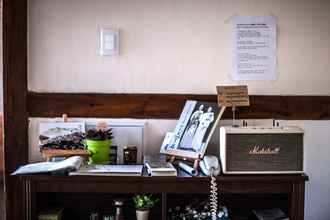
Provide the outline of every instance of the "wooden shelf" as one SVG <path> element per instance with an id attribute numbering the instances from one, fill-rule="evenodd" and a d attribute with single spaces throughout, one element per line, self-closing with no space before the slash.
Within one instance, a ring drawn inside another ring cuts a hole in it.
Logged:
<path id="1" fill-rule="evenodd" d="M 143 192 L 156 194 L 161 196 L 162 206 L 161 213 L 162 217 L 161 219 L 165 220 L 169 204 L 168 199 L 171 200 L 171 204 L 183 197 L 174 195 L 186 195 L 191 197 L 200 195 L 204 195 L 209 193 L 209 177 L 188 177 L 184 176 L 172 177 L 144 177 L 84 176 L 73 176 L 59 177 L 48 175 L 29 175 L 21 177 L 25 184 L 26 204 L 30 211 L 28 215 L 28 219 L 35 219 L 37 212 L 40 208 L 40 204 L 53 204 L 52 197 L 56 195 L 56 202 L 65 204 L 69 194 L 70 201 L 81 200 L 87 201 L 91 199 L 92 203 L 97 203 L 98 199 L 112 198 L 112 195 L 121 195 L 125 196 Z M 304 174 L 298 174 L 296 175 L 222 175 L 217 178 L 219 193 L 226 202 L 234 207 L 246 208 L 254 204 L 267 204 L 271 205 L 276 204 L 288 212 L 291 220 L 300 220 L 304 218 L 304 190 L 305 182 L 309 178 Z M 246 204 L 246 198 L 250 201 Z"/>
<path id="2" fill-rule="evenodd" d="M 117 176 L 75 176 L 59 177 L 47 175 L 31 175 L 23 177 L 27 180 L 36 182 L 37 192 L 80 192 L 121 193 L 134 193 L 143 191 L 148 192 L 187 193 L 196 192 L 208 192 L 210 177 L 189 177 L 185 176 L 171 177 L 139 177 L 131 176 L 127 177 Z M 241 193 L 248 193 L 252 192 L 257 193 L 265 193 L 269 192 L 274 193 L 286 193 L 292 191 L 292 188 L 285 184 L 290 184 L 294 182 L 308 181 L 308 177 L 304 174 L 302 175 L 296 174 L 298 175 L 225 175 L 217 177 L 218 184 L 221 186 L 220 192 Z"/>

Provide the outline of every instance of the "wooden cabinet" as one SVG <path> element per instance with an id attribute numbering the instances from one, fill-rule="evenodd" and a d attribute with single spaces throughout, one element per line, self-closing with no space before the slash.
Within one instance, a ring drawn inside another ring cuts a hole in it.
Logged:
<path id="1" fill-rule="evenodd" d="M 175 177 L 99 177 L 85 176 L 57 177 L 45 175 L 31 175 L 29 176 L 23 176 L 24 189 L 25 193 L 25 207 L 27 219 L 36 219 L 37 213 L 42 209 L 51 206 L 61 206 L 65 208 L 64 219 L 89 219 L 88 214 L 93 210 L 97 210 L 101 212 L 107 213 L 114 209 L 113 204 L 113 199 L 121 197 L 125 199 L 125 211 L 129 219 L 134 219 L 134 208 L 132 204 L 131 197 L 136 193 L 146 192 L 153 193 L 161 200 L 158 204 L 152 211 L 150 219 L 167 219 L 167 215 L 168 209 L 177 205 L 187 203 L 194 197 L 203 197 L 208 198 L 209 186 L 209 177 L 185 177 L 181 176 Z M 304 192 L 305 182 L 309 178 L 305 175 L 296 175 L 224 175 L 217 178 L 219 193 L 219 201 L 224 205 L 231 209 L 271 208 L 276 207 L 283 209 L 289 215 L 291 220 L 304 220 Z"/>

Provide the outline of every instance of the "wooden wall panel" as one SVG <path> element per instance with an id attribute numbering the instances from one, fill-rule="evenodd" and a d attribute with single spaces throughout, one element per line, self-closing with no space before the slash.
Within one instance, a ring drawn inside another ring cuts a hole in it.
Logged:
<path id="1" fill-rule="evenodd" d="M 216 95 L 173 94 L 83 94 L 61 93 L 39 93 L 29 92 L 28 97 L 28 111 L 30 117 L 60 117 L 63 113 L 67 113 L 71 117 L 102 117 L 125 118 L 152 118 L 177 119 L 181 112 L 185 101 L 189 99 L 204 101 L 217 101 Z M 237 116 L 242 119 L 268 119 L 272 118 L 277 119 L 300 120 L 330 120 L 330 96 L 250 96 L 250 107 L 239 108 Z M 223 117 L 228 119 L 232 117 L 231 110 L 227 109 Z"/>
<path id="2" fill-rule="evenodd" d="M 4 154 L 3 137 L 3 116 L 1 112 L 0 114 L 0 183 L 3 183 L 4 160 Z M 2 188 L 0 188 L 0 191 L 2 191 Z"/>
<path id="3" fill-rule="evenodd" d="M 27 102 L 27 0 L 3 0 L 3 71 L 4 93 L 4 150 L 5 172 L 6 202 L 6 220 L 18 220 L 25 219 L 25 214 L 23 199 L 23 187 L 21 179 L 17 177 L 10 176 L 10 173 L 14 171 L 17 167 L 28 162 L 28 125 Z"/>
<path id="4" fill-rule="evenodd" d="M 192 99 L 196 98 L 200 100 L 210 101 L 214 101 L 216 100 L 214 96 L 204 95 L 179 95 L 157 94 L 80 94 L 58 93 L 31 93 L 30 91 L 28 98 L 28 109 L 30 117 L 53 117 L 60 116 L 64 113 L 66 113 L 71 117 L 104 117 L 127 118 L 177 118 L 182 109 L 183 106 L 186 99 Z"/>

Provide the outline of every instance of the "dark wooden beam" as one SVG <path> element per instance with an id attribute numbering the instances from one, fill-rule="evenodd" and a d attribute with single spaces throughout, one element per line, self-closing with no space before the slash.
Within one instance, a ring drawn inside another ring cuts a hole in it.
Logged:
<path id="1" fill-rule="evenodd" d="M 177 118 L 181 111 L 186 99 L 196 99 L 207 101 L 216 101 L 216 97 L 211 95 L 179 95 L 157 94 L 86 94 L 52 93 L 35 93 L 29 92 L 28 97 L 28 109 L 30 117 L 56 117 L 66 113 L 71 117 L 104 117 L 127 118 Z"/>
<path id="2" fill-rule="evenodd" d="M 14 171 L 17 167 L 28 162 L 28 125 L 27 102 L 27 0 L 3 0 L 3 75 L 4 97 L 4 160 L 6 200 L 6 220 L 20 220 L 25 219 L 23 197 L 23 186 L 20 178 L 10 176 L 10 173 Z"/>
<path id="3" fill-rule="evenodd" d="M 247 118 L 256 119 L 267 119 L 271 118 L 275 119 L 294 120 L 330 120 L 330 96 L 250 96 L 250 106 L 248 107 L 240 108 L 238 111 L 238 116 L 243 119 Z"/>
<path id="4" fill-rule="evenodd" d="M 102 117 L 125 118 L 150 118 L 177 119 L 181 112 L 185 101 L 189 99 L 216 102 L 217 98 L 216 95 L 173 94 L 95 94 L 53 93 L 40 93 L 28 92 L 28 111 L 30 117 L 59 117 L 65 113 L 72 117 Z M 330 96 L 250 96 L 250 107 L 239 108 L 237 117 L 243 119 L 267 119 L 272 118 L 277 119 L 300 120 L 326 120 L 330 119 Z M 232 117 L 230 109 L 227 109 L 223 117 L 228 119 Z"/>

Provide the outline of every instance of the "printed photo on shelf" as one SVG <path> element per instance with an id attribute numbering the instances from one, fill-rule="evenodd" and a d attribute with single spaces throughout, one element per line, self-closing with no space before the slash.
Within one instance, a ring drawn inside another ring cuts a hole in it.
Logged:
<path id="1" fill-rule="evenodd" d="M 46 141 L 50 139 L 67 135 L 70 135 L 78 132 L 79 133 L 84 133 L 85 131 L 85 124 L 82 122 L 40 122 L 39 127 L 39 140 L 41 144 Z"/>
<path id="2" fill-rule="evenodd" d="M 198 158 L 203 156 L 204 154 L 213 132 L 224 111 L 224 108 L 219 108 L 217 103 L 196 101 L 188 100 L 186 103 L 173 133 L 169 131 L 166 135 L 161 148 L 161 153 L 177 156 L 189 158 Z"/>
<path id="3" fill-rule="evenodd" d="M 43 158 L 48 161 L 55 160 L 61 160 L 69 156 L 76 155 L 84 156 L 88 156 L 88 151 L 85 150 L 84 137 L 85 127 L 84 123 L 80 122 L 41 122 L 39 125 L 39 150 Z"/>

